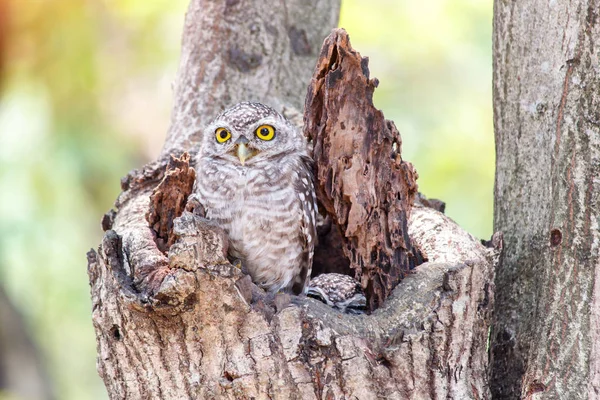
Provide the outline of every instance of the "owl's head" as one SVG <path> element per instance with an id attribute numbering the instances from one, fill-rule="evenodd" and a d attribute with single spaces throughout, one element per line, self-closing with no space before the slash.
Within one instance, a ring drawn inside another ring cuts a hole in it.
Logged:
<path id="1" fill-rule="evenodd" d="M 260 103 L 241 102 L 223 112 L 203 131 L 201 155 L 218 158 L 243 165 L 251 165 L 262 160 L 274 160 L 286 155 L 295 153 L 306 154 L 306 143 L 304 137 L 294 125 L 273 109 Z"/>

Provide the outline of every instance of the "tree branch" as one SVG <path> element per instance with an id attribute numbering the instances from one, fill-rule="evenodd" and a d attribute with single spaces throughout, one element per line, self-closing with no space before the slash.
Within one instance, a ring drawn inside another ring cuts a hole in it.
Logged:
<path id="1" fill-rule="evenodd" d="M 170 128 L 162 153 L 180 153 L 191 148 L 198 143 L 202 128 L 226 107 L 242 101 L 258 101 L 278 109 L 291 108 L 301 111 L 303 98 L 322 40 L 337 23 L 339 12 L 339 0 L 286 1 L 278 2 L 242 0 L 212 1 L 208 0 L 192 0 L 186 16 L 182 44 L 182 52 L 178 76 L 175 84 L 174 103 Z"/>

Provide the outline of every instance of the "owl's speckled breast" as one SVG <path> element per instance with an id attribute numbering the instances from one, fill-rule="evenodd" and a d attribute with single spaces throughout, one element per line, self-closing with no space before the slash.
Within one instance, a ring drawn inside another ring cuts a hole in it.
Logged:
<path id="1" fill-rule="evenodd" d="M 295 276 L 299 275 L 305 250 L 298 227 L 303 217 L 300 198 L 293 183 L 301 178 L 298 172 L 290 162 L 284 162 L 278 166 L 266 165 L 240 166 L 213 160 L 201 166 L 208 173 L 199 175 L 198 186 L 199 199 L 206 209 L 207 218 L 215 221 L 227 231 L 230 241 L 230 256 L 241 260 L 256 284 L 273 292 L 290 287 Z"/>

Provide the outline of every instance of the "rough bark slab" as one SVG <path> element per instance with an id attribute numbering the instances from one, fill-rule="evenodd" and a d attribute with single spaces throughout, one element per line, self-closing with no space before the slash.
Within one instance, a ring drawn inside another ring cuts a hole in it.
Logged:
<path id="1" fill-rule="evenodd" d="M 304 131 L 313 143 L 313 157 L 315 161 L 317 191 L 319 200 L 329 215 L 333 216 L 342 238 L 342 248 L 365 292 L 369 309 L 374 310 L 382 304 L 395 286 L 415 264 L 407 228 L 407 220 L 417 191 L 416 172 L 410 163 L 403 161 L 401 155 L 401 137 L 393 123 L 385 119 L 382 112 L 374 107 L 372 97 L 378 81 L 369 77 L 368 60 L 352 49 L 347 33 L 342 29 L 336 29 L 324 42 L 306 97 Z"/>
<path id="2" fill-rule="evenodd" d="M 600 397 L 600 195 L 600 64 L 600 3 L 596 0 L 578 0 L 566 2 L 526 1 L 515 2 L 495 1 L 494 34 L 494 106 L 497 160 L 495 198 L 495 229 L 504 231 L 506 244 L 504 259 L 497 276 L 497 303 L 493 333 L 493 392 L 496 398 L 548 398 L 590 399 Z"/>
<path id="3" fill-rule="evenodd" d="M 188 153 L 184 153 L 181 158 L 171 156 L 164 178 L 154 191 L 150 197 L 150 207 L 146 215 L 146 219 L 156 235 L 157 244 L 160 250 L 164 252 L 174 243 L 175 237 L 173 233 L 173 220 L 181 215 L 186 205 L 188 196 L 192 193 L 196 175 L 194 169 L 189 165 L 190 157 Z"/>

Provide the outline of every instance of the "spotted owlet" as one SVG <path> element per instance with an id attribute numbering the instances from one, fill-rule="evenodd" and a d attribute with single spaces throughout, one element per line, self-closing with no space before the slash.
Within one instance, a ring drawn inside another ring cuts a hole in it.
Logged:
<path id="1" fill-rule="evenodd" d="M 350 276 L 337 273 L 326 273 L 313 278 L 308 285 L 307 296 L 314 297 L 324 302 L 330 306 L 345 312 L 356 314 L 364 312 L 366 307 L 366 298 L 359 282 Z"/>
<path id="2" fill-rule="evenodd" d="M 316 219 L 317 207 L 312 175 L 312 161 L 308 154 L 306 140 L 299 130 L 275 110 L 262 104 L 244 102 L 225 110 L 204 130 L 197 165 L 196 196 L 205 209 L 207 218 L 214 221 L 226 231 L 229 237 L 229 256 L 242 262 L 243 267 L 257 285 L 270 292 L 284 291 L 296 294 L 305 293 L 311 272 L 316 233 Z"/>

